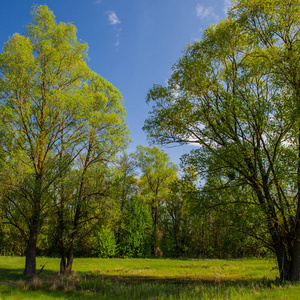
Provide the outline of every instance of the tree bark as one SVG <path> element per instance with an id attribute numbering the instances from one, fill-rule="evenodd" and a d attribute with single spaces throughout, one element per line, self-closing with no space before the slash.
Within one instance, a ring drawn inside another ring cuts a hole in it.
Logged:
<path id="1" fill-rule="evenodd" d="M 26 255 L 25 266 L 24 275 L 28 277 L 33 277 L 36 273 L 36 254 L 37 234 L 36 230 L 31 230 L 30 234 L 29 239 L 27 242 Z"/>
<path id="2" fill-rule="evenodd" d="M 291 268 L 291 280 L 294 281 L 299 281 L 300 279 L 300 124 L 298 127 L 298 155 L 297 176 L 297 187 L 298 191 L 297 196 L 297 208 L 295 220 L 295 230 L 294 239 L 292 243 L 293 248 L 291 252 L 292 259 Z M 298 81 L 297 96 L 298 108 L 299 106 L 299 101 L 300 97 L 299 92 L 300 90 L 299 83 Z"/>
<path id="3" fill-rule="evenodd" d="M 290 280 L 295 281 L 300 281 L 300 226 L 299 222 L 297 222 L 295 234 L 295 238 L 292 242 L 293 247 L 292 250 L 292 256 L 290 270 Z"/>
<path id="4" fill-rule="evenodd" d="M 65 256 L 64 252 L 62 255 L 61 253 L 60 269 L 60 273 L 62 274 L 66 273 L 70 273 L 72 270 L 73 263 L 74 257 L 74 249 L 73 244 L 71 244 L 68 251 L 67 256 Z"/>
<path id="5" fill-rule="evenodd" d="M 151 254 L 154 256 L 156 256 L 156 254 L 158 246 L 158 242 L 157 225 L 157 209 L 156 205 L 155 200 L 153 200 L 152 207 L 152 212 L 153 228 L 152 237 Z"/>
<path id="6" fill-rule="evenodd" d="M 288 260 L 288 258 L 285 247 L 284 246 L 282 243 L 278 243 L 275 247 L 277 262 L 279 270 L 280 279 L 283 280 L 289 280 L 290 278 L 289 272 L 290 268 L 291 261 Z"/>
<path id="7" fill-rule="evenodd" d="M 35 192 L 36 196 L 34 200 L 32 215 L 31 219 L 29 223 L 29 237 L 27 241 L 25 266 L 24 275 L 28 277 L 33 277 L 36 273 L 36 255 L 37 239 L 40 231 L 41 225 L 40 217 L 41 211 L 40 206 L 42 193 L 41 192 L 41 176 L 37 176 L 36 184 L 36 188 Z"/>
<path id="8" fill-rule="evenodd" d="M 62 274 L 66 272 L 66 260 L 65 256 L 62 256 L 60 262 L 60 274 Z"/>
<path id="9" fill-rule="evenodd" d="M 65 246 L 62 235 L 61 234 L 60 241 L 60 251 L 61 255 L 60 266 L 60 274 L 62 274 L 66 272 L 66 263 L 65 250 Z"/>
<path id="10" fill-rule="evenodd" d="M 74 251 L 73 242 L 72 245 L 70 247 L 68 251 L 67 258 L 67 263 L 66 270 L 67 272 L 71 272 L 72 270 L 73 263 L 74 257 Z"/>

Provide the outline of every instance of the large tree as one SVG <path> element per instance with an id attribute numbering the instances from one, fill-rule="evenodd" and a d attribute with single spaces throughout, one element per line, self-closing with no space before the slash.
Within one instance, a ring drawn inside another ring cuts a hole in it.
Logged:
<path id="1" fill-rule="evenodd" d="M 0 56 L 1 84 L 1 111 L 4 121 L 10 125 L 1 128 L 1 157 L 4 167 L 1 171 L 2 178 L 5 179 L 2 199 L 5 206 L 6 218 L 19 230 L 26 242 L 27 247 L 26 252 L 25 275 L 32 276 L 36 271 L 36 249 L 37 239 L 47 215 L 52 209 L 51 197 L 53 193 L 52 187 L 55 182 L 61 180 L 62 176 L 75 160 L 80 157 L 83 163 L 77 197 L 79 207 L 83 196 L 85 184 L 85 174 L 89 166 L 96 161 L 108 158 L 102 155 L 111 144 L 112 153 L 126 141 L 127 131 L 124 121 L 124 109 L 121 104 L 122 99 L 118 91 L 98 75 L 93 73 L 86 64 L 87 54 L 87 45 L 76 40 L 76 28 L 73 24 L 56 23 L 53 12 L 46 6 L 38 6 L 33 9 L 33 20 L 26 28 L 26 35 L 14 34 L 5 45 L 3 52 Z"/>
<path id="2" fill-rule="evenodd" d="M 279 0 L 270 0 L 262 2 L 255 0 L 238 0 L 233 3 L 228 19 L 206 29 L 201 41 L 197 41 L 186 48 L 184 54 L 173 67 L 173 73 L 167 87 L 153 86 L 148 95 L 148 102 L 153 101 L 153 108 L 144 127 L 154 141 L 161 143 L 199 143 L 199 171 L 215 172 L 218 168 L 224 179 L 219 181 L 219 188 L 248 185 L 255 196 L 253 200 L 268 229 L 270 240 L 269 246 L 276 254 L 281 279 L 300 280 L 300 172 L 299 65 L 299 1 Z"/>

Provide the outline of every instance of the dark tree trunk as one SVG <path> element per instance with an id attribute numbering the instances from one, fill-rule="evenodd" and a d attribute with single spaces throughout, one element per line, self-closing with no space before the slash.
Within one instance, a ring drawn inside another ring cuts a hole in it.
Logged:
<path id="1" fill-rule="evenodd" d="M 60 274 L 62 274 L 66 272 L 66 260 L 65 256 L 63 256 L 61 257 L 60 266 Z"/>
<path id="2" fill-rule="evenodd" d="M 60 268 L 60 272 L 61 274 L 66 273 L 70 273 L 72 270 L 73 263 L 74 257 L 74 249 L 73 244 L 71 244 L 68 251 L 67 256 L 64 255 L 66 254 L 61 254 Z"/>
<path id="3" fill-rule="evenodd" d="M 60 273 L 62 274 L 66 272 L 66 262 L 65 251 L 65 247 L 64 242 L 62 237 L 61 236 L 60 247 L 61 256 L 60 265 Z"/>
<path id="4" fill-rule="evenodd" d="M 285 280 L 289 280 L 290 275 L 289 277 L 290 262 L 287 255 L 286 250 L 283 244 L 281 243 L 280 243 L 275 246 L 275 250 L 277 261 L 278 266 L 279 270 L 280 279 Z"/>
<path id="5" fill-rule="evenodd" d="M 65 251 L 66 253 L 64 238 L 65 225 L 64 214 L 65 204 L 63 196 L 60 203 L 60 208 L 58 212 L 59 222 L 59 229 L 58 227 L 59 235 L 59 245 L 61 258 L 60 265 L 60 272 L 61 274 L 66 272 L 66 260 Z"/>
<path id="6" fill-rule="evenodd" d="M 295 232 L 294 239 L 291 243 L 293 248 L 292 249 L 291 254 L 292 258 L 291 267 L 291 276 L 290 276 L 292 281 L 300 281 L 300 127 L 299 125 L 298 144 L 298 156 L 297 177 L 297 186 L 298 190 L 297 199 L 298 200 L 297 207 L 295 222 Z M 299 85 L 299 81 L 298 84 L 297 94 L 298 104 L 298 108 L 299 106 L 299 101 L 300 97 L 299 92 L 300 89 Z"/>
<path id="7" fill-rule="evenodd" d="M 282 280 L 295 281 L 299 281 L 300 279 L 300 249 L 299 245 L 300 245 L 299 241 L 297 247 L 293 246 L 292 249 L 292 258 L 288 259 L 285 251 L 284 250 L 283 252 L 281 247 L 276 247 L 276 252 L 277 260 L 279 271 L 280 279 Z"/>
<path id="8" fill-rule="evenodd" d="M 151 254 L 155 256 L 157 255 L 158 246 L 158 242 L 157 225 L 157 209 L 156 204 L 153 200 L 152 209 L 152 216 L 153 224 L 152 241 L 151 250 Z"/>
<path id="9" fill-rule="evenodd" d="M 71 272 L 72 270 L 73 263 L 74 257 L 74 251 L 73 242 L 69 249 L 67 256 L 67 263 L 66 270 L 67 272 Z"/>
<path id="10" fill-rule="evenodd" d="M 38 195 L 35 199 L 34 207 L 33 212 L 33 216 L 30 222 L 29 229 L 30 227 L 30 232 L 29 237 L 27 241 L 26 254 L 25 268 L 24 273 L 25 276 L 30 277 L 34 276 L 36 273 L 36 254 L 37 240 L 39 232 L 41 227 L 40 216 L 40 205 L 41 193 L 37 193 Z"/>
<path id="11" fill-rule="evenodd" d="M 300 234 L 300 226 L 298 225 L 295 232 L 294 239 L 290 243 L 288 248 L 283 242 L 278 242 L 274 247 L 276 254 L 279 271 L 280 278 L 281 280 L 296 281 L 300 281 L 300 238 L 299 240 Z"/>
<path id="12" fill-rule="evenodd" d="M 31 277 L 35 275 L 36 273 L 36 252 L 37 236 L 37 232 L 34 232 L 34 230 L 31 230 L 30 236 L 28 241 L 27 242 L 26 255 L 25 266 L 24 275 L 28 277 Z"/>
<path id="13" fill-rule="evenodd" d="M 300 281 L 300 224 L 298 221 L 295 234 L 295 238 L 293 242 L 292 240 L 292 247 L 293 245 L 292 252 L 292 256 L 290 270 L 290 280 L 295 281 Z"/>

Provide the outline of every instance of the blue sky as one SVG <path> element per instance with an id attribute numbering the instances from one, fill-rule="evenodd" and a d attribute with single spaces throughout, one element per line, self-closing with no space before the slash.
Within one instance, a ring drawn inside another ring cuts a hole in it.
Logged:
<path id="1" fill-rule="evenodd" d="M 137 145 L 148 145 L 146 134 L 141 130 L 150 108 L 145 102 L 145 98 L 149 89 L 155 84 L 165 85 L 171 74 L 171 67 L 181 55 L 182 51 L 187 44 L 201 38 L 204 29 L 210 25 L 224 19 L 226 14 L 226 8 L 230 4 L 230 0 L 76 0 L 46 0 L 42 2 L 27 0 L 2 0 L 0 14 L 0 40 L 1 48 L 14 32 L 23 33 L 25 25 L 29 24 L 31 17 L 30 12 L 34 4 L 46 4 L 54 12 L 57 22 L 73 23 L 78 29 L 77 37 L 89 45 L 89 66 L 119 89 L 124 98 L 127 115 L 127 121 L 133 142 L 129 147 L 129 152 L 134 152 Z M 171 156 L 171 160 L 178 164 L 180 156 L 190 150 L 193 146 L 182 146 L 173 148 L 161 147 Z"/>

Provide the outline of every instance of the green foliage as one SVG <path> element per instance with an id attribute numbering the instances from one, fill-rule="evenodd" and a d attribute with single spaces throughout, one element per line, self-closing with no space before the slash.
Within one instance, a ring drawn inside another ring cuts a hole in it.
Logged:
<path id="1" fill-rule="evenodd" d="M 192 237 L 190 232 L 193 231 L 192 218 L 190 217 L 194 214 L 188 212 L 188 205 L 192 193 L 196 191 L 196 189 L 192 181 L 176 179 L 171 183 L 169 192 L 166 198 L 165 206 L 163 208 L 161 220 L 161 227 L 163 234 L 161 245 L 162 251 L 166 257 L 193 257 L 199 251 L 193 248 L 191 242 Z"/>
<path id="2" fill-rule="evenodd" d="M 124 237 L 123 243 L 120 245 L 123 252 L 126 256 L 133 257 L 142 257 L 149 256 L 150 252 L 150 246 L 149 239 L 151 239 L 152 226 L 152 222 L 151 215 L 147 206 L 142 200 L 136 197 L 132 197 L 130 205 L 128 215 L 129 223 L 126 229 L 126 233 Z"/>
<path id="3" fill-rule="evenodd" d="M 183 55 L 173 67 L 173 72 L 166 88 L 156 85 L 148 92 L 147 102 L 154 104 L 144 127 L 152 140 L 162 144 L 174 143 L 194 143 L 199 145 L 199 149 L 190 154 L 190 160 L 206 183 L 201 192 L 228 189 L 235 193 L 236 199 L 230 200 L 226 197 L 213 195 L 209 200 L 212 208 L 222 206 L 228 208 L 227 201 L 236 202 L 231 207 L 231 214 L 241 215 L 246 219 L 242 227 L 267 244 L 277 255 L 281 278 L 300 280 L 300 261 L 296 259 L 300 250 L 300 188 L 299 101 L 300 97 L 299 80 L 299 1 L 285 1 L 270 0 L 263 3 L 255 0 L 242 0 L 233 2 L 228 18 L 208 28 L 205 32 L 201 40 L 187 46 Z M 252 229 L 260 222 L 264 228 L 255 234 Z"/>
<path id="4" fill-rule="evenodd" d="M 98 232 L 94 239 L 94 249 L 92 252 L 93 255 L 104 258 L 114 256 L 116 252 L 116 240 L 113 232 L 110 228 L 103 226 L 102 226 Z"/>
<path id="5" fill-rule="evenodd" d="M 134 155 L 135 161 L 137 166 L 141 172 L 141 175 L 138 182 L 141 196 L 148 205 L 151 213 L 153 227 L 151 253 L 153 255 L 160 255 L 159 242 L 159 224 L 160 210 L 167 197 L 171 183 L 176 179 L 177 166 L 171 162 L 170 163 L 169 156 L 163 151 L 156 147 L 146 147 L 139 145 Z"/>

